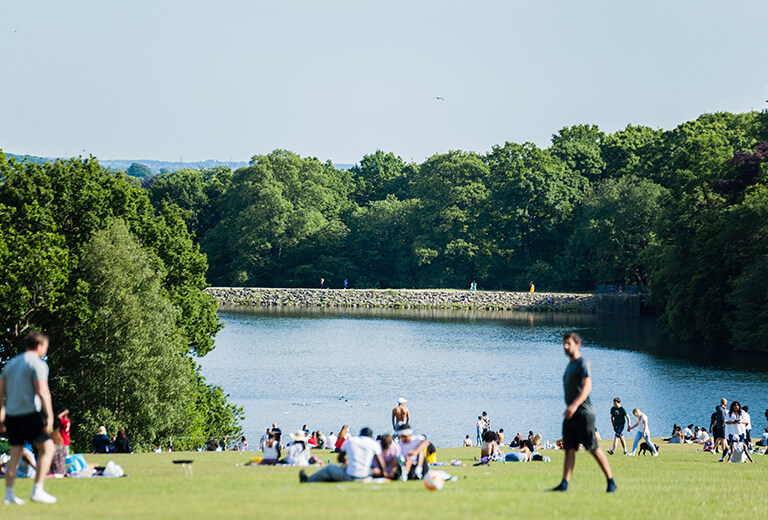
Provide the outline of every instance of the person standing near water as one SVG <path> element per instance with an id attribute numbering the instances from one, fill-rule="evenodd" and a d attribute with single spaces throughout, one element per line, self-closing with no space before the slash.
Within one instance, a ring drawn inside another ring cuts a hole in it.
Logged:
<path id="1" fill-rule="evenodd" d="M 398 406 L 392 410 L 392 424 L 395 431 L 400 425 L 410 423 L 410 414 L 408 409 L 405 405 L 407 400 L 403 398 L 398 398 Z"/>
<path id="2" fill-rule="evenodd" d="M 607 492 L 611 493 L 617 490 L 607 458 L 598 445 L 595 430 L 595 415 L 593 406 L 589 398 L 592 389 L 591 364 L 580 355 L 581 339 L 577 333 L 569 332 L 563 336 L 563 348 L 570 361 L 566 368 L 563 379 L 564 384 L 565 400 L 568 405 L 564 413 L 563 432 L 563 444 L 565 452 L 563 475 L 561 483 L 551 491 L 567 491 L 575 463 L 575 455 L 580 443 L 591 453 L 600 466 L 607 479 Z"/>
<path id="3" fill-rule="evenodd" d="M 614 429 L 614 439 L 612 448 L 606 453 L 612 455 L 616 448 L 619 440 L 620 440 L 625 455 L 627 455 L 627 449 L 626 442 L 623 436 L 623 431 L 625 426 L 629 421 L 627 412 L 621 404 L 620 398 L 616 397 L 613 401 L 613 406 L 611 407 L 610 414 L 611 422 Z"/>

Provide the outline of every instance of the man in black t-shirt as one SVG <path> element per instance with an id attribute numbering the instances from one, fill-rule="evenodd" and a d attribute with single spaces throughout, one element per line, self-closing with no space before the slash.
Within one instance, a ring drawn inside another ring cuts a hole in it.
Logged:
<path id="1" fill-rule="evenodd" d="M 561 483 L 551 491 L 567 491 L 575 463 L 575 454 L 580 444 L 591 453 L 600 466 L 607 479 L 607 493 L 615 492 L 616 486 L 607 458 L 598 446 L 595 428 L 595 413 L 589 397 L 592 388 L 591 369 L 590 363 L 580 355 L 581 339 L 578 334 L 571 332 L 566 334 L 563 339 L 564 350 L 570 361 L 566 368 L 563 379 L 567 407 L 564 413 L 563 432 L 563 446 L 565 450 L 563 477 Z"/>
<path id="2" fill-rule="evenodd" d="M 611 423 L 614 430 L 614 441 L 611 449 L 606 452 L 612 456 L 620 439 L 625 456 L 627 454 L 627 449 L 625 440 L 623 436 L 623 431 L 627 422 L 628 415 L 625 409 L 621 404 L 620 398 L 616 397 L 613 401 L 613 405 L 610 411 Z"/>

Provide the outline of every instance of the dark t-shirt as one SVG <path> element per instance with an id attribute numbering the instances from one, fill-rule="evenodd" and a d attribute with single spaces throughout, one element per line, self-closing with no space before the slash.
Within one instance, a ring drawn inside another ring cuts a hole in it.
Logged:
<path id="1" fill-rule="evenodd" d="M 726 409 L 721 406 L 720 406 L 717 411 L 716 422 L 716 427 L 720 428 L 724 428 L 725 426 L 725 422 L 727 417 L 727 413 Z"/>
<path id="2" fill-rule="evenodd" d="M 566 404 L 570 405 L 578 396 L 583 388 L 582 383 L 584 379 L 591 376 L 591 366 L 589 362 L 582 357 L 580 357 L 568 363 L 563 378 Z M 594 408 L 588 396 L 587 398 L 579 407 L 577 412 L 588 415 L 594 416 Z"/>
<path id="3" fill-rule="evenodd" d="M 626 411 L 623 406 L 615 407 L 617 406 L 612 406 L 610 412 L 613 422 L 614 427 L 623 427 L 626 419 L 628 415 Z"/>

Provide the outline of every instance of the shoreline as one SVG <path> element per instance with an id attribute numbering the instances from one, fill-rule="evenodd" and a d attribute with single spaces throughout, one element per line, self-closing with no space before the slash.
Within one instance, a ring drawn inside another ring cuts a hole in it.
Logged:
<path id="1" fill-rule="evenodd" d="M 597 299 L 595 294 L 510 292 L 506 291 L 477 291 L 446 289 L 338 289 L 210 287 L 205 291 L 216 300 L 219 306 L 307 307 L 368 308 L 412 309 L 449 309 L 495 311 L 558 312 L 591 314 L 596 312 Z"/>

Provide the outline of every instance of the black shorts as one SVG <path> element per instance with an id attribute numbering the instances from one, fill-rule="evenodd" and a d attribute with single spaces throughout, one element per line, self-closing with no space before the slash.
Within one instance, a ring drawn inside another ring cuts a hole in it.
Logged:
<path id="1" fill-rule="evenodd" d="M 33 444 L 40 444 L 50 439 L 50 435 L 44 431 L 44 419 L 42 413 L 33 413 L 20 416 L 6 416 L 7 437 L 11 446 L 23 445 L 26 441 Z"/>
<path id="2" fill-rule="evenodd" d="M 578 450 L 580 443 L 587 451 L 592 451 L 598 448 L 595 426 L 595 419 L 594 415 L 581 413 L 577 411 L 571 418 L 563 422 L 563 445 L 564 449 L 571 449 Z"/>
<path id="3" fill-rule="evenodd" d="M 724 427 L 719 427 L 715 426 L 713 429 L 713 437 L 716 439 L 725 438 L 725 434 Z"/>
<path id="4" fill-rule="evenodd" d="M 623 437 L 623 433 L 625 426 L 626 425 L 622 424 L 618 426 L 614 426 L 614 433 L 616 438 L 618 438 Z"/>

